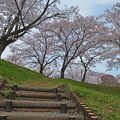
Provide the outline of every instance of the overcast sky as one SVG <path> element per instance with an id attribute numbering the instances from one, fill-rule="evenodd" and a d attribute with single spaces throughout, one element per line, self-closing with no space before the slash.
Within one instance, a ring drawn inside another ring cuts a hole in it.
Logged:
<path id="1" fill-rule="evenodd" d="M 61 1 L 61 5 L 63 6 L 66 5 L 70 7 L 71 6 L 79 6 L 80 12 L 80 14 L 84 15 L 82 16 L 95 15 L 93 16 L 99 15 L 105 12 L 104 11 L 104 10 L 111 7 L 111 6 L 115 4 L 119 1 L 120 3 L 120 0 L 59 0 Z"/>
<path id="2" fill-rule="evenodd" d="M 104 13 L 105 10 L 110 8 L 115 4 L 118 2 L 120 2 L 120 0 L 60 0 L 61 2 L 61 7 L 64 7 L 66 5 L 69 7 L 74 6 L 78 6 L 80 10 L 80 14 L 84 16 L 89 16 L 91 15 L 96 16 Z M 105 64 L 101 65 L 102 64 L 98 64 L 96 69 L 93 69 L 97 72 L 104 72 L 106 71 Z M 10 54 L 9 49 L 10 48 L 7 48 L 2 55 L 2 58 L 5 58 L 7 54 Z M 120 73 L 120 69 L 119 71 L 111 70 L 113 71 L 111 71 L 106 72 L 114 75 L 118 75 L 116 74 Z"/>

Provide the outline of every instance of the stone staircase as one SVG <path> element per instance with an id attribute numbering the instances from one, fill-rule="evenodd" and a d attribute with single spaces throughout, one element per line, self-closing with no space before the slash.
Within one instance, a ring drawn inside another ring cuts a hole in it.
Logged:
<path id="1" fill-rule="evenodd" d="M 69 95 L 67 93 L 66 95 L 65 89 L 66 89 L 65 85 L 61 86 L 57 88 L 35 88 L 23 86 L 12 85 L 6 84 L 6 88 L 11 88 L 8 90 L 9 89 L 4 89 L 0 91 L 0 95 L 1 94 L 10 98 L 4 101 L 0 101 L 1 110 L 0 113 L 2 115 L 6 115 L 7 117 L 7 119 L 0 119 L 1 120 L 84 120 L 84 117 L 80 115 L 80 114 L 76 112 L 76 107 L 75 103 L 71 100 Z"/>

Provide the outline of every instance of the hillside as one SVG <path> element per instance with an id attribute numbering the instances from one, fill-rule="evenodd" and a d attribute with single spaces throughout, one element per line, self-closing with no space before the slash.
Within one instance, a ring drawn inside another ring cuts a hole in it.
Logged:
<path id="1" fill-rule="evenodd" d="M 74 90 L 75 93 L 80 97 L 82 102 L 88 105 L 88 107 L 94 111 L 98 116 L 100 118 L 103 120 L 120 120 L 120 88 L 116 87 L 110 87 L 97 85 L 85 83 L 77 82 L 72 80 L 62 79 L 52 79 L 42 75 L 36 72 L 30 70 L 13 64 L 3 60 L 0 60 L 0 77 L 4 77 L 9 83 L 16 84 L 22 84 L 35 87 L 51 87 L 51 88 L 59 85 L 63 83 L 67 84 L 68 85 L 70 89 Z"/>

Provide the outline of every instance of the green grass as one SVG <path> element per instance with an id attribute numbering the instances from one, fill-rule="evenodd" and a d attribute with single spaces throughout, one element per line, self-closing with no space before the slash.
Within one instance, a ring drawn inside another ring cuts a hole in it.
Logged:
<path id="1" fill-rule="evenodd" d="M 20 67 L 22 66 L 14 65 L 13 64 L 8 62 L 4 60 L 0 60 L 0 77 L 2 77 L 6 78 L 6 79 L 9 83 L 16 84 L 23 84 L 32 83 L 34 79 L 35 83 L 37 81 L 41 82 L 41 86 L 43 82 L 43 85 L 45 81 L 51 80 L 53 79 L 50 79 L 47 77 L 37 73 L 37 72 L 30 70 L 26 68 Z"/>
<path id="2" fill-rule="evenodd" d="M 88 105 L 88 107 L 96 113 L 100 119 L 105 120 L 120 120 L 120 88 L 116 87 L 110 87 L 97 85 L 85 83 L 73 81 L 74 80 L 60 79 L 51 79 L 38 73 L 22 67 L 15 65 L 12 64 L 3 60 L 0 60 L 0 77 L 5 77 L 9 83 L 16 84 L 22 84 L 35 87 L 55 87 L 63 83 L 68 85 L 70 89 L 74 91 L 81 99 L 82 102 Z"/>
<path id="3" fill-rule="evenodd" d="M 80 97 L 82 102 L 85 104 L 87 104 L 90 109 L 98 115 L 100 119 L 105 120 L 120 120 L 120 88 L 116 87 L 111 87 L 96 85 L 85 83 L 78 82 L 70 80 L 60 79 L 55 80 L 57 81 L 61 81 L 59 82 L 67 84 L 79 97 Z"/>

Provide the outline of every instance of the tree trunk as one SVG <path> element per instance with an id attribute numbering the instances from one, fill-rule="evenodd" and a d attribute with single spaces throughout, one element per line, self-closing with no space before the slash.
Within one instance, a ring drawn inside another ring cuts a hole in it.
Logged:
<path id="1" fill-rule="evenodd" d="M 64 73 L 66 68 L 64 67 L 63 66 L 61 70 L 61 74 L 60 78 L 64 78 Z"/>
<path id="2" fill-rule="evenodd" d="M 1 56 L 6 47 L 6 45 L 4 41 L 5 40 L 1 40 L 0 38 L 0 58 L 1 60 Z"/>
<path id="3" fill-rule="evenodd" d="M 85 82 L 86 77 L 87 69 L 85 69 L 82 80 L 82 82 Z"/>
<path id="4" fill-rule="evenodd" d="M 39 72 L 42 74 L 43 74 L 43 68 L 41 67 Z"/>
<path id="5" fill-rule="evenodd" d="M 12 43 L 16 41 L 15 40 L 9 39 L 2 37 L 0 40 L 0 59 L 1 57 L 1 56 L 6 47 Z"/>

